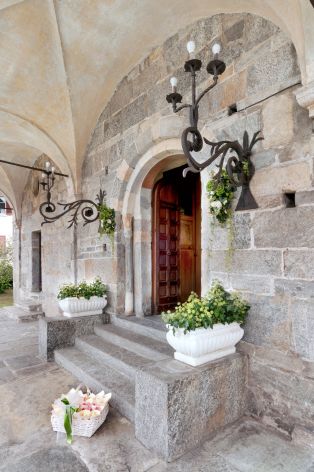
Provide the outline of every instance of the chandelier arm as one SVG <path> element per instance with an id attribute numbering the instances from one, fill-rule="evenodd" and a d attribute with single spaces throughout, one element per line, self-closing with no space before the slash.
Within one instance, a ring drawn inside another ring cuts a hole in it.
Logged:
<path id="1" fill-rule="evenodd" d="M 176 113 L 180 111 L 185 108 L 191 108 L 192 105 L 188 104 L 184 104 L 179 107 L 174 109 L 175 114 Z"/>
<path id="2" fill-rule="evenodd" d="M 196 105 L 197 107 L 199 103 L 204 96 L 212 89 L 217 85 L 218 81 L 218 76 L 215 76 L 213 79 L 213 83 L 200 94 L 196 100 Z"/>

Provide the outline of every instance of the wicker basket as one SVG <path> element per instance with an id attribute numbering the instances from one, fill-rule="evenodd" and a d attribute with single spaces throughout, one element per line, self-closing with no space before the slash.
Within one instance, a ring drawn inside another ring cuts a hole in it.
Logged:
<path id="1" fill-rule="evenodd" d="M 109 411 L 109 404 L 106 404 L 101 412 L 99 416 L 88 418 L 90 419 L 84 419 L 79 416 L 74 415 L 72 422 L 72 436 L 78 436 L 91 437 L 102 424 L 105 420 Z M 51 422 L 54 432 L 60 432 L 65 433 L 64 424 L 64 419 L 63 415 L 58 415 L 52 412 L 51 417 Z"/>

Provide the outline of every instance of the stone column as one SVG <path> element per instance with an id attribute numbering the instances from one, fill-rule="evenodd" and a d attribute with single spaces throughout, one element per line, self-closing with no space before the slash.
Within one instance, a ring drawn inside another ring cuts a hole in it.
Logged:
<path id="1" fill-rule="evenodd" d="M 125 314 L 130 315 L 134 313 L 134 277 L 133 254 L 133 218 L 131 215 L 127 215 L 127 216 L 123 218 L 124 231 L 125 247 Z"/>
<path id="2" fill-rule="evenodd" d="M 295 93 L 296 98 L 300 106 L 301 106 L 308 109 L 310 118 L 314 119 L 314 81 L 312 81 L 307 84 L 296 90 Z"/>

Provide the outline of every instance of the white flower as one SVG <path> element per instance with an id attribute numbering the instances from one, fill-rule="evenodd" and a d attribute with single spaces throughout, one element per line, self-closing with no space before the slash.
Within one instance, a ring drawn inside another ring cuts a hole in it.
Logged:
<path id="1" fill-rule="evenodd" d="M 111 219 L 107 219 L 107 224 L 111 224 Z"/>
<path id="2" fill-rule="evenodd" d="M 210 204 L 212 208 L 221 209 L 222 207 L 222 205 L 220 201 L 212 201 L 214 202 L 210 202 L 212 203 Z"/>

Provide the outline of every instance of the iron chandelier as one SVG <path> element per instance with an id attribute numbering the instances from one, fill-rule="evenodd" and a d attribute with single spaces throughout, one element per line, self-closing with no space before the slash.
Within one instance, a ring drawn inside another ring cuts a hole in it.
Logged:
<path id="1" fill-rule="evenodd" d="M 238 140 L 232 141 L 227 140 L 218 142 L 212 142 L 203 137 L 198 129 L 199 111 L 199 103 L 205 95 L 217 85 L 219 77 L 225 71 L 226 67 L 225 63 L 219 59 L 219 55 L 221 48 L 218 43 L 213 45 L 212 50 L 214 58 L 209 62 L 206 68 L 208 73 L 213 77 L 212 82 L 206 89 L 197 96 L 196 93 L 196 73 L 202 69 L 202 61 L 194 57 L 195 45 L 194 41 L 188 41 L 187 48 L 190 58 L 185 62 L 184 70 L 191 74 L 191 91 L 192 103 L 179 105 L 182 101 L 182 95 L 177 92 L 177 88 L 178 82 L 176 77 L 172 77 L 170 81 L 172 88 L 172 92 L 166 96 L 168 103 L 172 104 L 173 112 L 177 113 L 185 108 L 189 108 L 189 116 L 190 126 L 185 129 L 182 134 L 181 139 L 182 148 L 187 160 L 188 166 L 184 171 L 184 176 L 190 171 L 196 173 L 200 172 L 220 158 L 217 165 L 218 170 L 214 177 L 218 184 L 226 157 L 227 161 L 225 166 L 230 180 L 235 187 L 242 187 L 241 194 L 237 205 L 236 210 L 244 210 L 257 208 L 258 206 L 250 190 L 249 183 L 255 172 L 255 167 L 251 160 L 252 149 L 257 142 L 262 139 L 258 130 L 253 136 L 250 142 L 247 131 L 244 132 L 242 145 Z M 209 146 L 209 152 L 210 156 L 203 162 L 199 162 L 192 153 L 199 153 L 203 148 L 203 142 Z M 227 156 L 230 151 L 231 155 Z"/>

